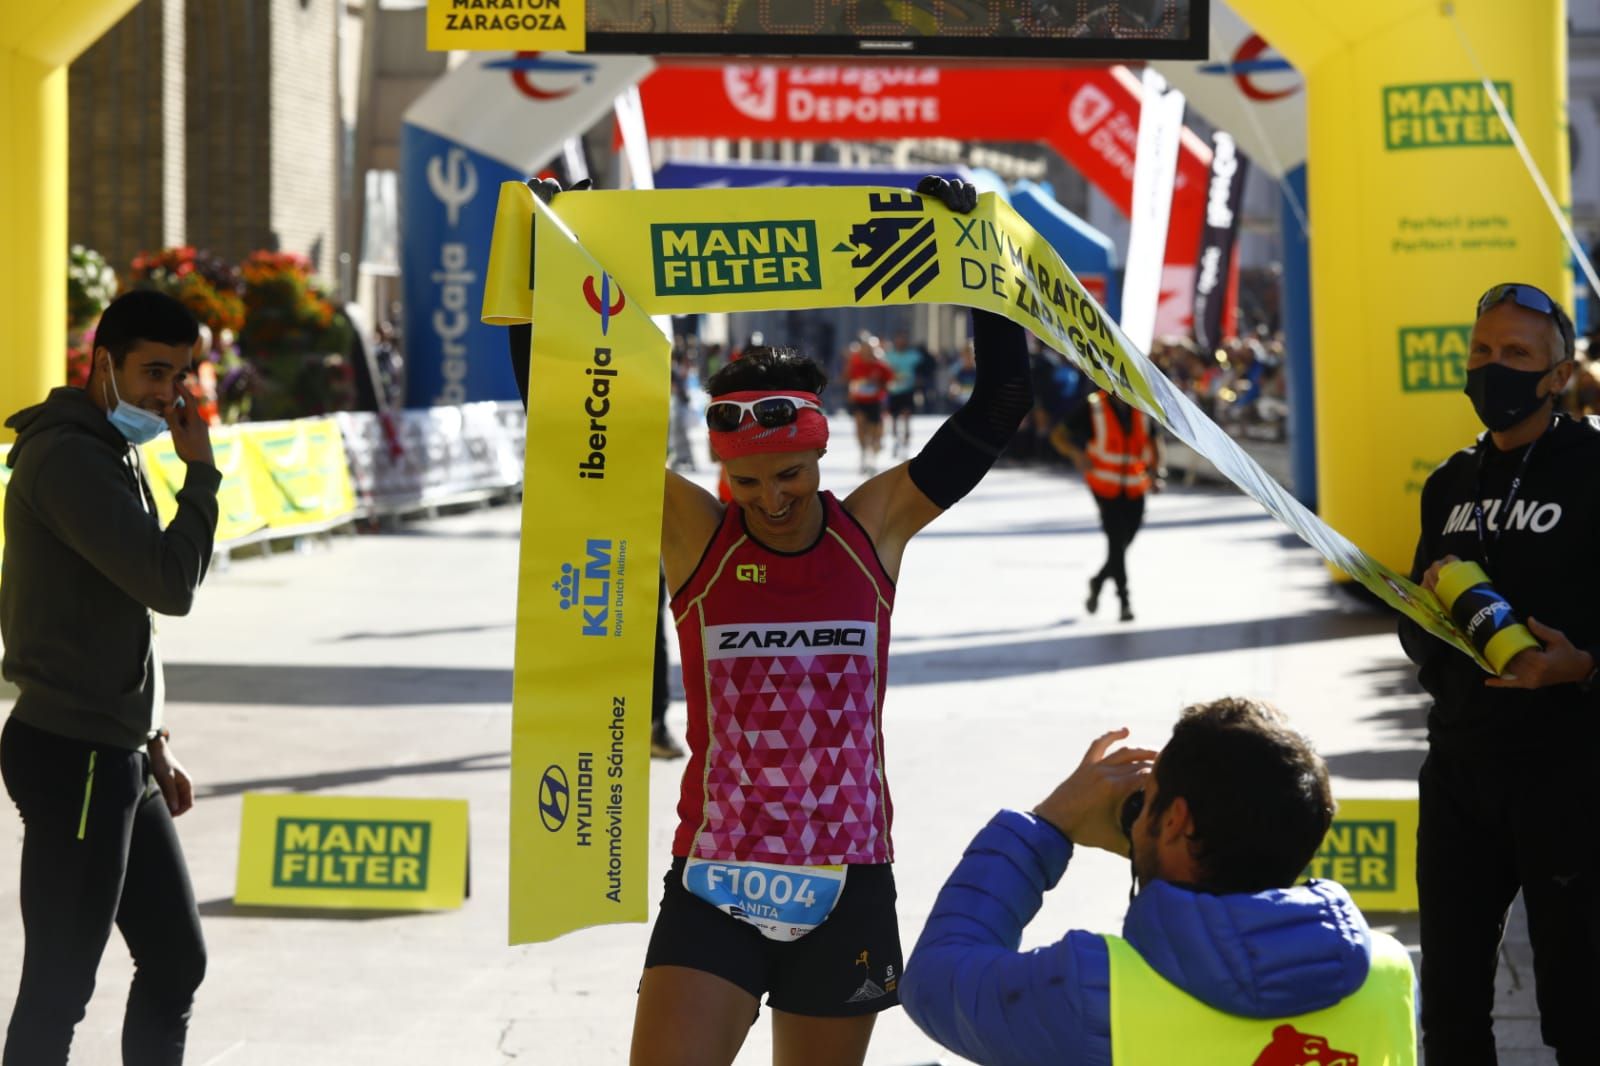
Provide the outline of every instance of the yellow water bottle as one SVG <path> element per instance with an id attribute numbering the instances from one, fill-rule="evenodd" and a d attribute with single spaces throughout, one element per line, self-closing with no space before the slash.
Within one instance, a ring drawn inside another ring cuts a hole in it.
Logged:
<path id="1" fill-rule="evenodd" d="M 1492 586 L 1487 575 L 1477 562 L 1458 560 L 1441 568 L 1434 592 L 1438 599 L 1475 647 L 1497 674 L 1502 673 L 1507 663 L 1522 650 L 1542 647 L 1528 629 L 1516 618 L 1510 605 Z"/>

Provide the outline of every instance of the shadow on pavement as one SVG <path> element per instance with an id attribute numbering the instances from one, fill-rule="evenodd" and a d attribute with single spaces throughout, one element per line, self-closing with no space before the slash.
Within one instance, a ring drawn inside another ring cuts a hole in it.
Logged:
<path id="1" fill-rule="evenodd" d="M 1390 780 L 1415 782 L 1427 750 L 1419 747 L 1360 751 L 1323 755 L 1330 775 L 1355 780 Z"/>
<path id="2" fill-rule="evenodd" d="M 1368 636 L 1387 631 L 1391 622 L 1382 616 L 1331 609 L 1307 614 L 1154 629 L 1109 630 L 972 647 L 891 652 L 891 679 L 896 686 L 1020 676 L 1090 666 Z M 352 707 L 483 704 L 510 707 L 513 677 L 511 669 L 390 666 L 167 663 L 166 686 L 172 703 Z M 919 637 L 924 641 L 987 635 L 972 631 Z M 674 699 L 682 696 L 674 684 Z"/>
<path id="3" fill-rule="evenodd" d="M 339 643 L 372 640 L 376 641 L 395 640 L 420 639 L 442 636 L 458 635 L 510 630 L 514 629 L 514 623 L 499 623 L 493 624 L 379 632 L 361 631 L 344 634 L 330 639 L 328 643 Z"/>
<path id="4" fill-rule="evenodd" d="M 251 918 L 365 921 L 388 918 L 410 917 L 437 912 L 418 910 L 383 910 L 289 907 L 236 904 L 230 897 L 198 902 L 198 911 L 205 918 Z"/>
<path id="5" fill-rule="evenodd" d="M 500 751 L 420 763 L 394 764 L 302 775 L 251 779 L 202 786 L 197 793 L 200 798 L 232 795 L 261 790 L 285 790 L 295 792 L 312 792 L 335 787 L 369 783 L 397 778 L 482 771 L 506 771 L 510 765 L 510 752 Z"/>
<path id="6" fill-rule="evenodd" d="M 376 707 L 445 704 L 489 704 L 509 707 L 512 693 L 512 670 L 484 668 L 328 665 L 166 663 L 165 676 L 169 703 Z"/>
<path id="7" fill-rule="evenodd" d="M 1221 623 L 1153 629 L 1112 630 L 964 649 L 954 648 L 890 653 L 891 685 L 900 686 L 1007 677 L 1091 666 L 1370 636 L 1387 631 L 1393 625 L 1387 617 L 1331 609 L 1304 614 Z"/>
<path id="8" fill-rule="evenodd" d="M 931 527 L 920 532 L 919 538 L 979 538 L 1021 536 L 1098 534 L 1102 531 L 1097 520 L 1060 523 L 1013 524 L 1004 529 L 984 528 L 947 530 Z M 1263 512 L 1224 515 L 1149 519 L 1141 526 L 1141 530 L 1191 528 L 1205 526 L 1274 522 L 1270 515 Z M 1290 534 L 1295 543 L 1300 543 L 1299 538 Z"/>

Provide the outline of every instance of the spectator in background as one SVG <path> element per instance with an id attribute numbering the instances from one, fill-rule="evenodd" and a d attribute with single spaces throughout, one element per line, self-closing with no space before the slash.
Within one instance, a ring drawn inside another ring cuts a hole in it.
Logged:
<path id="1" fill-rule="evenodd" d="M 682 349 L 674 351 L 671 361 L 670 378 L 669 447 L 671 469 L 693 471 L 697 469 L 693 455 L 689 435 L 689 426 L 693 413 L 687 379 L 690 371 L 687 350 Z"/>
<path id="2" fill-rule="evenodd" d="M 20 867 L 23 931 L 21 978 L 7 1035 L 4 1062 L 21 1066 L 64 1066 L 74 1031 L 91 999 L 98 966 L 113 927 L 119 928 L 136 965 L 122 1030 L 123 1063 L 174 1066 L 182 1061 L 193 998 L 207 967 L 200 917 L 173 819 L 193 806 L 193 785 L 171 748 L 164 722 L 163 668 L 155 640 L 154 614 L 187 615 L 211 561 L 221 479 L 190 378 L 199 326 L 183 304 L 154 290 L 133 290 L 115 299 L 103 312 L 95 335 L 92 372 L 84 389 L 62 387 L 5 422 L 18 436 L 6 460 L 13 470 L 5 497 L 4 581 L 0 583 L 0 640 L 4 646 L 3 674 L 19 692 L 0 739 L 0 772 L 23 821 Z M 167 431 L 186 471 L 172 521 L 162 529 L 137 447 Z"/>
<path id="3" fill-rule="evenodd" d="M 887 385 L 887 401 L 893 435 L 892 457 L 898 459 L 909 454 L 911 417 L 915 410 L 919 368 L 923 359 L 922 352 L 911 347 L 907 334 L 902 331 L 896 333 L 892 345 L 883 356 L 893 375 Z"/>
<path id="4" fill-rule="evenodd" d="M 949 378 L 945 391 L 945 401 L 949 410 L 959 409 L 969 399 L 976 376 L 975 352 L 973 342 L 969 339 L 959 351 L 949 371 Z"/>
<path id="5" fill-rule="evenodd" d="M 666 713 L 670 704 L 670 671 L 666 635 L 665 618 L 670 602 L 663 568 L 659 576 L 653 669 L 651 757 L 655 759 L 672 760 L 683 757 L 684 751 L 672 735 L 665 721 Z"/>
<path id="6" fill-rule="evenodd" d="M 895 374 L 884 358 L 876 338 L 863 333 L 862 338 L 848 346 L 846 363 L 847 393 L 860 449 L 860 472 L 867 476 L 875 473 L 883 435 L 883 406 L 888 384 Z"/>

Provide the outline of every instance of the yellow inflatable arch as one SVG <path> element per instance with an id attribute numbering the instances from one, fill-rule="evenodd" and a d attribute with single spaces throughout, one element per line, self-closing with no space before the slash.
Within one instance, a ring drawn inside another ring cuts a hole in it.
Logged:
<path id="1" fill-rule="evenodd" d="M 1408 568 L 1417 533 L 1420 488 L 1431 469 L 1481 429 L 1462 393 L 1466 344 L 1477 297 L 1491 284 L 1512 279 L 1537 284 L 1571 307 L 1569 255 L 1560 233 L 1481 82 L 1486 76 L 1498 87 L 1535 162 L 1564 210 L 1571 206 L 1566 104 L 1566 30 L 1562 0 L 1296 0 L 1230 0 L 1236 11 L 1301 70 L 1306 80 L 1318 470 L 1322 517 L 1378 559 L 1396 569 Z"/>
<path id="2" fill-rule="evenodd" d="M 62 383 L 65 377 L 68 146 L 67 65 L 133 7 L 134 0 L 8 0 L 0 6 L 0 142 L 11 149 L 0 156 L 0 201 L 7 209 L 7 249 L 0 257 L 0 321 L 5 327 L 4 352 L 0 357 L 0 419 L 42 398 L 48 388 Z M 6 430 L 0 440 L 12 439 Z"/>

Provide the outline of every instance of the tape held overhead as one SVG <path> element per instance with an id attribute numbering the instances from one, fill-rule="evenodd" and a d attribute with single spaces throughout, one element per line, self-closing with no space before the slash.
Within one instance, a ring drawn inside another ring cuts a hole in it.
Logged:
<path id="1" fill-rule="evenodd" d="M 1011 318 L 1071 360 L 1097 383 L 1155 418 L 1322 554 L 1388 603 L 1477 661 L 1483 661 L 1431 594 L 1373 559 L 1298 503 L 1160 373 L 1084 289 L 1050 245 L 997 196 L 986 193 L 970 215 L 958 215 L 916 193 L 886 188 L 748 189 L 734 199 L 715 189 L 566 193 L 546 207 L 522 182 L 501 186 L 482 317 L 490 325 L 534 324 L 514 694 L 512 939 L 546 939 L 585 925 L 645 919 L 646 747 L 668 379 L 669 346 L 648 315 L 941 302 L 980 308 Z"/>

